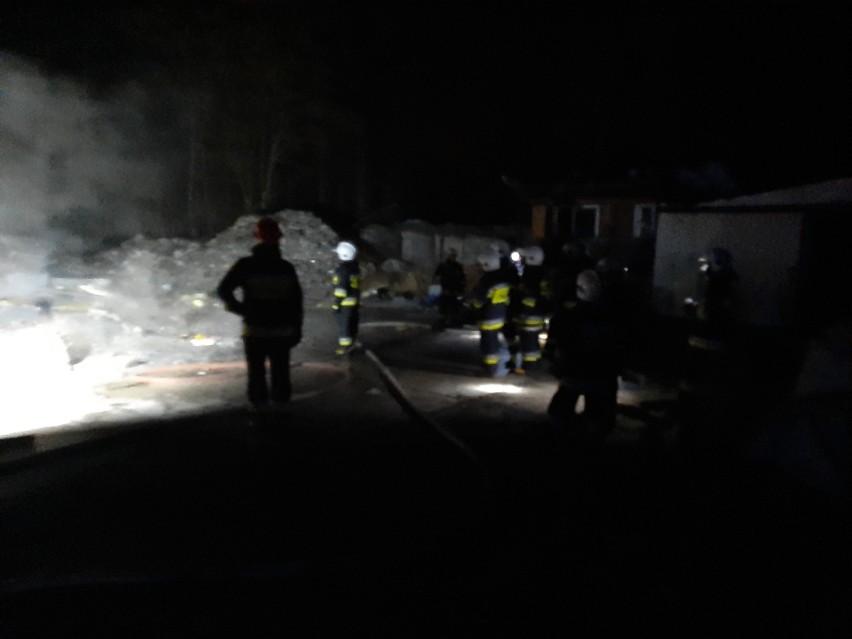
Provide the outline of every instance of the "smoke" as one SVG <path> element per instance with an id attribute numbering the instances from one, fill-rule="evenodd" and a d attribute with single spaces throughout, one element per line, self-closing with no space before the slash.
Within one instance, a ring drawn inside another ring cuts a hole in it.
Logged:
<path id="1" fill-rule="evenodd" d="M 152 122 L 152 114 L 164 109 L 140 84 L 126 84 L 102 96 L 92 96 L 78 80 L 42 73 L 37 66 L 19 58 L 0 55 L 0 234 L 46 239 L 62 251 L 96 245 L 109 237 L 129 237 L 160 225 L 163 206 L 175 184 L 175 168 L 179 158 L 174 141 L 175 122 L 160 118 L 160 123 Z"/>

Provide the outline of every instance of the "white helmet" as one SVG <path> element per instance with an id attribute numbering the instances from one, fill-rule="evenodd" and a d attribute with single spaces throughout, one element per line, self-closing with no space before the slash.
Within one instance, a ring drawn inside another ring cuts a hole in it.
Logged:
<path id="1" fill-rule="evenodd" d="M 544 255 L 542 248 L 538 246 L 531 246 L 521 249 L 521 253 L 527 265 L 532 266 L 539 266 L 543 265 Z"/>
<path id="2" fill-rule="evenodd" d="M 342 261 L 351 261 L 355 259 L 358 251 L 354 244 L 345 241 L 340 243 L 335 247 L 334 251 Z"/>
<path id="3" fill-rule="evenodd" d="M 586 269 L 579 274 L 576 281 L 576 295 L 578 300 L 591 302 L 597 300 L 601 297 L 602 287 L 600 277 L 596 271 L 590 269 Z"/>
<path id="4" fill-rule="evenodd" d="M 489 272 L 498 270 L 500 266 L 500 256 L 496 253 L 482 254 L 476 259 L 484 271 Z"/>

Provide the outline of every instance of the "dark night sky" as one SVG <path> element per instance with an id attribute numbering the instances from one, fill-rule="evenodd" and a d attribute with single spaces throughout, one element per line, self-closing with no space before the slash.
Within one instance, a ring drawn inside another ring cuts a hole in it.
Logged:
<path id="1" fill-rule="evenodd" d="M 299 30 L 322 54 L 339 95 L 373 123 L 373 131 L 394 161 L 426 196 L 448 188 L 487 193 L 504 174 L 536 182 L 556 181 L 573 172 L 591 175 L 623 175 L 629 168 L 699 166 L 711 160 L 726 165 L 743 192 L 852 174 L 852 107 L 848 87 L 852 72 L 851 4 L 792 1 L 563 2 L 561 9 L 548 8 L 554 3 L 415 2 L 320 0 L 310 2 L 236 1 L 221 3 L 229 6 L 228 18 L 238 30 L 240 14 L 263 13 L 271 30 L 296 21 Z M 3 3 L 2 48 L 49 60 L 66 72 L 94 75 L 109 80 L 126 79 L 150 62 L 158 48 L 141 45 L 126 22 L 126 3 L 75 0 L 46 12 L 47 3 Z M 176 24 L 191 14 L 185 4 L 136 2 L 135 9 L 171 7 Z"/>

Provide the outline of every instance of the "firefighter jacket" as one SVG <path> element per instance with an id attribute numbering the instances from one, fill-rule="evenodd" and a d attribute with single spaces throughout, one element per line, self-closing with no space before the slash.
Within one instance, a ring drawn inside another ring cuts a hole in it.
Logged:
<path id="1" fill-rule="evenodd" d="M 224 303 L 227 310 L 241 316 L 243 320 L 243 336 L 278 337 L 291 339 L 294 345 L 300 341 L 303 321 L 303 293 L 295 270 L 291 263 L 283 259 L 278 245 L 262 243 L 253 247 L 251 256 L 241 258 L 232 266 L 217 287 L 217 293 Z M 242 291 L 241 300 L 235 296 L 235 291 L 238 287 Z"/>
<path id="2" fill-rule="evenodd" d="M 477 324 L 480 330 L 498 330 L 503 328 L 507 318 L 510 299 L 510 284 L 507 280 L 503 271 L 485 272 L 472 295 L 471 304 L 476 312 Z"/>
<path id="3" fill-rule="evenodd" d="M 598 382 L 607 382 L 616 378 L 624 364 L 625 341 L 620 325 L 608 307 L 600 302 L 577 301 L 567 303 L 556 310 L 550 324 L 544 356 L 550 361 L 553 375 L 562 380 L 570 380 L 576 383 L 586 382 L 593 385 Z"/>
<path id="4" fill-rule="evenodd" d="M 513 307 L 512 317 L 516 327 L 520 330 L 538 331 L 543 330 L 548 312 L 549 302 L 549 285 L 544 268 L 540 266 L 532 266 L 526 265 L 517 286 L 513 291 L 512 307 Z"/>
<path id="5" fill-rule="evenodd" d="M 333 293 L 333 301 L 332 308 L 336 311 L 342 308 L 355 308 L 359 307 L 361 290 L 360 291 L 361 282 L 360 269 L 357 261 L 354 260 L 350 261 L 341 261 L 335 270 L 332 277 Z"/>

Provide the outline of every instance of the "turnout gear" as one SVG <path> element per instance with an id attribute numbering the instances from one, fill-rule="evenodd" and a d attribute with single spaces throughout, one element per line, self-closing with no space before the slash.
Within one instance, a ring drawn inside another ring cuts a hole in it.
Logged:
<path id="1" fill-rule="evenodd" d="M 715 248 L 710 251 L 706 270 L 702 269 L 704 276 L 704 318 L 718 325 L 732 323 L 734 319 L 735 289 L 739 277 L 733 267 L 733 260 L 731 254 L 724 248 Z"/>
<path id="2" fill-rule="evenodd" d="M 539 337 L 545 327 L 548 312 L 549 292 L 549 285 L 543 266 L 543 253 L 539 247 L 529 247 L 522 250 L 522 257 L 526 263 L 516 289 L 513 306 L 512 319 L 518 338 L 518 350 L 515 363 L 515 372 L 523 373 L 535 367 L 542 357 L 539 341 Z"/>
<path id="3" fill-rule="evenodd" d="M 485 272 L 472 296 L 471 304 L 477 315 L 477 325 L 480 331 L 480 348 L 483 364 L 487 373 L 492 376 L 496 376 L 504 372 L 500 369 L 501 355 L 505 355 L 506 347 L 503 343 L 500 336 L 506 322 L 510 300 L 510 284 L 506 277 L 504 272 L 499 269 L 499 259 L 495 254 L 493 262 L 489 260 L 485 262 L 489 267 L 493 265 L 495 269 Z"/>
<path id="4" fill-rule="evenodd" d="M 241 316 L 244 320 L 242 333 L 248 372 L 248 401 L 255 406 L 264 404 L 270 399 L 281 404 L 289 401 L 292 392 L 290 377 L 290 349 L 301 341 L 303 320 L 303 293 L 295 270 L 291 263 L 282 258 L 277 240 L 271 240 L 279 226 L 272 219 L 264 218 L 256 229 L 255 234 L 259 242 L 253 247 L 251 256 L 239 259 L 229 270 L 217 287 L 217 293 L 224 303 L 227 310 Z M 270 387 L 266 380 L 266 360 L 270 368 Z M 239 288 L 243 292 L 240 300 L 234 293 Z"/>
<path id="5" fill-rule="evenodd" d="M 339 355 L 343 355 L 350 351 L 354 345 L 357 337 L 359 322 L 360 291 L 361 282 L 360 269 L 356 260 L 341 261 L 332 276 L 333 294 L 332 308 L 336 315 L 338 330 L 338 344 L 335 352 Z"/>
<path id="6" fill-rule="evenodd" d="M 598 298 L 592 299 L 587 292 L 575 303 L 567 303 L 556 309 L 549 328 L 545 354 L 551 365 L 551 371 L 561 384 L 548 406 L 548 413 L 553 421 L 566 428 L 572 436 L 599 441 L 615 428 L 618 376 L 623 365 L 624 349 L 625 345 L 621 328 L 608 305 Z M 585 409 L 581 416 L 576 414 L 575 407 L 581 394 L 585 401 Z M 585 270 L 577 279 L 587 283 L 594 280 Z"/>
<path id="7" fill-rule="evenodd" d="M 556 263 L 553 268 L 550 275 L 550 288 L 553 301 L 555 306 L 560 306 L 566 302 L 576 301 L 576 291 L 577 277 L 584 269 L 590 269 L 594 267 L 594 261 L 589 257 L 583 244 L 579 242 L 572 242 L 564 245 L 557 255 Z"/>
<path id="8" fill-rule="evenodd" d="M 710 250 L 709 256 L 707 259 L 710 270 L 716 272 L 732 269 L 732 264 L 733 260 L 730 252 L 726 249 L 719 247 L 715 247 Z"/>

